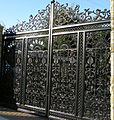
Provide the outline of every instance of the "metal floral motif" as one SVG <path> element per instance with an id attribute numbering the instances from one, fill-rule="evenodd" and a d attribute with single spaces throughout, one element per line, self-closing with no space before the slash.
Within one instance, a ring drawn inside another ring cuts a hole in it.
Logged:
<path id="1" fill-rule="evenodd" d="M 73 24 L 79 23 L 90 22 L 96 21 L 109 20 L 110 18 L 110 11 L 106 9 L 102 10 L 98 9 L 96 10 L 84 9 L 84 10 L 82 13 L 80 10 L 80 6 L 78 5 L 77 4 L 74 8 L 69 6 L 68 4 L 64 5 L 64 4 L 61 5 L 60 3 L 56 2 L 54 5 L 54 26 L 58 26 L 62 25 Z M 12 32 L 14 33 L 24 31 L 36 30 L 45 28 L 49 28 L 49 22 L 50 10 L 51 12 L 50 7 L 50 5 L 48 5 L 47 4 L 46 9 L 40 10 L 38 10 L 38 12 L 35 16 L 31 15 L 30 14 L 29 20 L 28 22 L 24 21 L 23 22 L 11 27 L 5 31 L 7 32 L 5 33 L 12 33 Z"/>
<path id="2" fill-rule="evenodd" d="M 44 38 L 40 38 L 38 39 L 33 39 L 29 41 L 28 45 L 28 49 L 29 51 L 33 51 L 46 50 L 48 49 L 48 41 Z"/>

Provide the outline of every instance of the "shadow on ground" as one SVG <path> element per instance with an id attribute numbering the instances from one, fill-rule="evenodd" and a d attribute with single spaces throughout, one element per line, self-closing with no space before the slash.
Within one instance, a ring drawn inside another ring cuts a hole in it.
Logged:
<path id="1" fill-rule="evenodd" d="M 48 119 L 44 117 L 40 117 L 35 115 L 22 112 L 17 111 L 10 109 L 2 107 L 0 107 L 0 116 L 4 118 L 4 120 L 6 119 L 7 120 L 48 120 Z"/>

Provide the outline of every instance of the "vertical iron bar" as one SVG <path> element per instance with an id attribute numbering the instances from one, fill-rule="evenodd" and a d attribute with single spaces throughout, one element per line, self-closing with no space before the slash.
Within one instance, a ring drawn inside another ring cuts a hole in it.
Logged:
<path id="1" fill-rule="evenodd" d="M 1 71 L 0 75 L 2 78 L 3 72 L 4 60 L 4 45 L 5 41 L 4 36 L 3 34 L 2 40 L 2 44 L 1 48 L 2 46 L 1 53 L 1 70 L 0 73 Z"/>
<path id="2" fill-rule="evenodd" d="M 85 32 L 79 32 L 79 44 L 78 59 L 78 75 L 77 73 L 78 77 L 77 75 L 78 83 L 78 94 L 77 92 L 78 96 L 77 105 L 78 103 L 77 107 L 78 105 L 77 110 L 77 116 L 81 118 L 83 117 L 83 102 L 84 88 L 84 65 L 85 67 L 84 59 L 85 55 L 84 57 L 85 52 L 84 54 L 85 48 Z"/>
<path id="3" fill-rule="evenodd" d="M 23 54 L 23 72 L 22 85 L 22 103 L 24 106 L 25 102 L 25 98 L 26 84 L 26 71 L 27 57 L 27 47 L 28 39 L 24 39 L 24 46 L 23 51 L 24 49 Z"/>
<path id="4" fill-rule="evenodd" d="M 76 87 L 75 91 L 76 89 L 75 94 L 75 116 L 77 116 L 77 110 L 78 104 L 77 106 L 78 100 L 78 89 L 79 75 L 79 33 L 78 31 L 77 40 L 77 66 L 76 70 L 77 68 L 76 79 Z"/>
<path id="5" fill-rule="evenodd" d="M 51 81 L 52 67 L 52 42 L 53 38 L 52 34 L 53 28 L 53 17 L 54 3 L 56 1 L 53 0 L 51 3 L 51 10 L 50 14 L 49 29 L 49 33 L 48 48 L 48 54 L 47 69 L 47 84 L 46 88 L 47 90 L 46 105 L 46 116 L 50 117 L 49 116 L 50 102 L 51 98 L 50 100 L 51 94 Z"/>
<path id="6" fill-rule="evenodd" d="M 23 67 L 24 55 L 24 47 L 25 39 L 23 39 L 22 42 L 22 46 L 21 59 L 21 66 L 22 72 L 21 70 L 21 75 L 20 88 L 20 101 L 19 99 L 20 103 L 21 105 L 22 103 L 22 97 L 23 91 L 22 93 L 23 83 L 22 85 L 23 81 Z"/>
<path id="7" fill-rule="evenodd" d="M 1 57 L 2 61 L 1 66 L 2 67 L 1 72 L 1 78 L 4 74 L 4 69 L 5 65 L 4 67 L 5 63 L 5 50 L 4 52 L 6 44 L 5 36 L 3 35 L 2 45 L 2 49 L 1 54 L 2 52 L 2 59 Z"/>
<path id="8" fill-rule="evenodd" d="M 87 33 L 83 32 L 83 56 L 82 69 L 83 78 L 82 81 L 83 79 L 82 84 L 82 102 L 81 100 L 82 104 L 82 110 L 81 117 L 83 117 L 84 113 L 84 91 L 85 93 L 84 89 L 84 86 L 85 82 L 84 84 L 85 80 L 85 59 L 86 49 L 86 45 L 85 47 L 86 43 L 86 34 Z"/>

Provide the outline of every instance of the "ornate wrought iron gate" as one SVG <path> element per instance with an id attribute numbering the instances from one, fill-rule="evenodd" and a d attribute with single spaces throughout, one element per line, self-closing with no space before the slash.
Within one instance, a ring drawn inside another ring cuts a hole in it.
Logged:
<path id="1" fill-rule="evenodd" d="M 53 22 L 53 2 L 52 4 L 51 18 L 52 20 L 49 29 L 33 30 L 34 31 L 17 32 L 16 34 L 6 33 L 4 39 L 4 50 L 5 72 L 12 69 L 13 74 L 14 86 L 14 92 L 18 107 L 33 111 L 42 113 L 47 116 L 54 119 L 58 118 L 63 119 L 90 120 L 94 119 L 97 120 L 109 120 L 109 111 L 110 107 L 109 102 L 109 79 L 110 73 L 109 69 L 110 67 L 109 60 L 110 56 L 109 52 L 110 34 L 110 23 L 108 20 L 96 22 L 91 22 L 78 24 L 58 26 L 52 26 Z"/>

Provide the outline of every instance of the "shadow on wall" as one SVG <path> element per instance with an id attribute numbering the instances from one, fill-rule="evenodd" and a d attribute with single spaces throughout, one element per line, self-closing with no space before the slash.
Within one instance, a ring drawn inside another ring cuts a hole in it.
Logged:
<path id="1" fill-rule="evenodd" d="M 15 65 L 15 48 L 13 45 L 12 47 L 10 46 L 12 41 L 12 39 L 8 39 L 4 41 L 3 39 L 3 42 L 4 44 L 2 52 L 3 52 L 2 55 L 2 76 L 0 82 L 0 106 L 8 107 L 13 109 L 17 109 L 15 97 L 14 99 L 14 91 L 13 87 L 14 89 L 13 85 L 14 81 L 13 82 L 14 78 L 14 73 L 13 69 Z"/>

